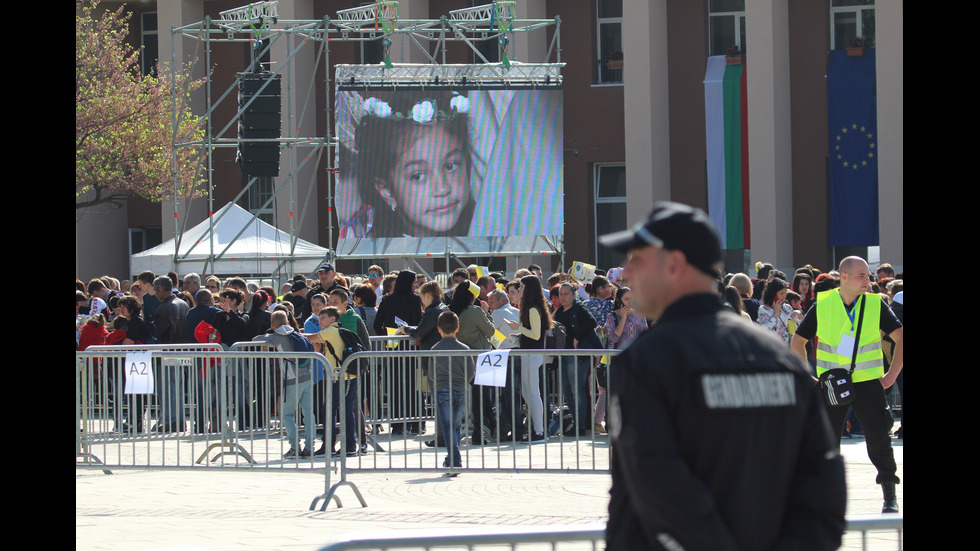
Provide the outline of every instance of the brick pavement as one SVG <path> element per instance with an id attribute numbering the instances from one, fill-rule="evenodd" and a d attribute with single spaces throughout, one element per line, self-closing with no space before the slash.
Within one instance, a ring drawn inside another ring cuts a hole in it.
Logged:
<path id="1" fill-rule="evenodd" d="M 260 549 L 314 550 L 334 539 L 354 533 L 382 534 L 397 531 L 477 527 L 546 526 L 605 522 L 610 479 L 605 473 L 465 472 L 454 479 L 432 471 L 351 471 L 348 477 L 361 491 L 369 507 L 361 508 L 350 489 L 342 488 L 337 492 L 345 507 L 338 509 L 332 505 L 325 511 L 308 511 L 313 498 L 323 492 L 323 474 L 296 471 L 166 470 L 118 470 L 107 476 L 99 470 L 76 470 L 76 549 L 111 550 L 140 550 L 169 548 L 223 550 Z M 848 515 L 878 515 L 882 500 L 862 439 L 844 440 L 842 448 L 847 467 Z M 872 549 L 898 549 L 893 534 L 873 535 Z M 903 480 L 903 441 L 894 440 L 900 476 Z M 899 485 L 899 504 L 904 508 L 903 485 Z M 847 538 L 845 548 L 854 548 L 854 538 Z"/>

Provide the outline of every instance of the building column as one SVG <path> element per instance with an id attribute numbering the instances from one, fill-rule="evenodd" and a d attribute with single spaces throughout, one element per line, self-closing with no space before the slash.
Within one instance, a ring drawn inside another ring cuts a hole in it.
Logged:
<path id="1" fill-rule="evenodd" d="M 317 77 L 317 68 L 314 64 L 317 50 L 323 44 L 312 40 L 304 43 L 301 34 L 278 36 L 271 49 L 272 70 L 281 69 L 282 83 L 282 116 L 281 137 L 286 138 L 313 137 L 317 136 L 316 114 L 324 111 L 316 108 L 313 79 Z M 283 149 L 280 161 L 280 174 L 273 185 L 277 188 L 288 179 L 288 183 L 275 200 L 275 219 L 279 229 L 314 243 L 318 241 L 318 231 L 316 154 L 312 147 L 298 146 Z M 279 0 L 278 12 L 280 20 L 315 20 L 313 0 Z M 285 67 L 281 67 L 281 62 L 293 52 L 297 52 Z M 328 150 L 324 148 L 320 154 L 329 155 Z"/>
<path id="2" fill-rule="evenodd" d="M 876 50 L 877 112 L 879 241 L 881 261 L 893 264 L 897 272 L 902 271 L 904 250 L 903 209 L 904 201 L 903 70 L 903 1 L 876 2 L 875 17 Z"/>
<path id="3" fill-rule="evenodd" d="M 627 223 L 630 227 L 649 213 L 655 201 L 670 200 L 669 135 L 667 9 L 667 0 L 623 0 L 623 24 L 625 139 L 625 149 L 627 192 Z"/>
<path id="4" fill-rule="evenodd" d="M 788 0 L 746 0 L 746 41 L 747 101 L 751 254 L 752 263 L 763 260 L 783 269 L 793 268 L 792 179 L 792 158 L 788 13 Z"/>
<path id="5" fill-rule="evenodd" d="M 428 58 L 410 38 L 407 34 L 393 34 L 391 38 L 390 57 L 393 64 L 406 63 L 431 63 Z M 429 0 L 399 0 L 399 20 L 408 20 L 438 19 L 441 14 L 430 15 Z M 399 23 L 394 26 L 398 27 Z"/>
<path id="6" fill-rule="evenodd" d="M 157 0 L 157 6 L 159 50 L 161 63 L 173 64 L 171 52 L 175 52 L 175 58 L 178 64 L 194 63 L 194 71 L 191 78 L 200 79 L 206 77 L 203 52 L 199 54 L 199 58 L 194 58 L 196 45 L 193 41 L 171 34 L 171 28 L 199 22 L 204 19 L 204 0 Z M 208 214 L 208 197 L 179 201 L 175 204 L 172 197 L 161 202 L 162 237 L 164 241 L 173 238 L 178 227 L 182 230 L 191 228 L 206 218 Z M 195 113 L 203 113 L 205 109 L 205 86 L 192 93 L 191 106 Z M 177 265 L 174 269 L 181 275 L 185 274 Z"/>
<path id="7" fill-rule="evenodd" d="M 527 63 L 544 63 L 548 44 L 547 29 L 543 28 L 529 32 L 511 33 L 508 37 L 511 41 L 508 48 L 509 56 L 512 61 L 519 61 Z M 516 19 L 547 19 L 546 0 L 523 0 L 517 3 L 516 10 Z"/>

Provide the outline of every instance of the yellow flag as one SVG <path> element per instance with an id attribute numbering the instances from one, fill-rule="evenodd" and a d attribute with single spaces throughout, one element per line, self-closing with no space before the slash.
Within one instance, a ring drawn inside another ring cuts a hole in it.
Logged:
<path id="1" fill-rule="evenodd" d="M 590 283 L 594 277 L 596 266 L 579 261 L 574 261 L 570 270 L 570 277 L 581 284 Z"/>
<path id="2" fill-rule="evenodd" d="M 507 337 L 499 331 L 500 330 L 495 329 L 495 334 L 490 338 L 491 342 L 494 346 L 499 348 L 500 345 L 505 341 Z"/>
<path id="3" fill-rule="evenodd" d="M 394 328 L 386 327 L 387 335 L 392 336 L 396 335 L 398 329 Z M 389 348 L 397 348 L 398 344 L 397 340 L 391 339 L 386 346 Z"/>

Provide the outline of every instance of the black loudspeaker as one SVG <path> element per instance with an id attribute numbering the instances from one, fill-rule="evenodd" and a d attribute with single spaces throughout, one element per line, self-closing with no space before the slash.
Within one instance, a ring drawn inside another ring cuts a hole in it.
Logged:
<path id="1" fill-rule="evenodd" d="M 239 73 L 239 110 L 252 100 L 248 107 L 242 111 L 238 126 L 239 143 L 236 161 L 243 173 L 252 177 L 276 177 L 279 173 L 280 150 L 278 142 L 257 142 L 248 140 L 263 139 L 279 139 L 281 132 L 281 74 L 270 79 L 271 73 Z M 269 83 L 259 92 L 265 83 Z"/>

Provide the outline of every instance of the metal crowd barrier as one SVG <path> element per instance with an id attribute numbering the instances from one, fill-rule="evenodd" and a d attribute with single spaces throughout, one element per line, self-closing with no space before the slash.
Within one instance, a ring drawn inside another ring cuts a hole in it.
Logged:
<path id="1" fill-rule="evenodd" d="M 462 411 L 453 412 L 460 420 L 460 463 L 453 462 L 445 442 L 439 447 L 434 401 L 440 398 L 438 391 L 453 387 L 452 375 L 441 381 L 433 370 L 433 381 L 424 374 L 441 361 L 464 360 L 475 373 L 477 363 L 493 359 L 479 356 L 485 351 L 415 351 L 395 350 L 362 352 L 346 358 L 340 371 L 357 375 L 348 382 L 346 397 L 338 403 L 338 419 L 347 419 L 349 409 L 361 416 L 366 409 L 376 414 L 339 423 L 340 481 L 331 486 L 329 470 L 325 474 L 325 486 L 330 488 L 320 510 L 324 510 L 333 491 L 341 485 L 353 485 L 346 479 L 349 470 L 444 470 L 451 475 L 465 470 L 562 472 L 573 471 L 609 472 L 611 448 L 607 436 L 592 429 L 597 395 L 592 364 L 619 353 L 615 350 L 533 350 L 507 349 L 505 362 L 498 366 L 503 387 L 468 384 L 459 399 Z M 521 432 L 531 433 L 540 427 L 546 436 L 543 441 L 530 442 Z M 539 416 L 532 407 L 535 387 L 542 407 Z M 536 360 L 544 363 L 537 368 L 520 368 Z M 569 433 L 570 418 L 580 420 L 573 432 Z M 388 425 L 387 433 L 377 432 L 382 422 Z M 373 429 L 369 439 L 365 434 L 365 425 Z M 602 386 L 608 388 L 608 368 Z M 578 390 L 580 398 L 566 399 Z M 310 510 L 318 505 L 315 499 Z"/>
<path id="2" fill-rule="evenodd" d="M 278 469 L 324 467 L 312 457 L 285 457 L 290 447 L 286 434 L 285 418 L 290 414 L 296 419 L 300 443 L 309 431 L 320 431 L 302 416 L 301 404 L 297 401 L 284 411 L 283 402 L 287 388 L 281 371 L 290 363 L 307 362 L 322 369 L 327 360 L 320 354 L 272 352 L 268 345 L 257 343 L 238 343 L 233 351 L 225 351 L 218 345 L 97 346 L 76 354 L 76 459 L 79 467 L 107 468 L 176 468 L 231 467 Z M 153 390 L 137 386 L 141 377 L 144 382 L 153 381 Z M 330 396 L 325 396 L 326 408 L 330 407 Z M 330 423 L 332 416 L 318 421 Z"/>
<path id="3" fill-rule="evenodd" d="M 78 467 L 109 469 L 132 468 L 171 468 L 324 469 L 326 493 L 313 501 L 312 510 L 322 497 L 325 509 L 337 488 L 350 485 L 363 505 L 358 489 L 345 478 L 347 470 L 442 470 L 447 448 L 426 446 L 426 440 L 436 444 L 437 390 L 450 387 L 453 381 L 428 381 L 424 372 L 438 361 L 467 359 L 473 368 L 480 351 L 418 351 L 411 337 L 372 338 L 372 351 L 353 355 L 329 377 L 324 372 L 327 361 L 321 354 L 272 352 L 266 343 L 239 342 L 228 352 L 215 345 L 100 346 L 76 353 L 76 454 Z M 464 470 L 609 471 L 609 439 L 591 430 L 597 394 L 592 370 L 598 358 L 617 351 L 597 350 L 547 350 L 547 362 L 525 381 L 537 380 L 542 413 L 536 417 L 524 403 L 519 364 L 541 353 L 512 349 L 505 368 L 507 385 L 502 388 L 467 384 L 462 403 L 461 463 L 448 463 L 448 472 Z M 299 362 L 310 362 L 321 381 L 312 381 L 313 420 L 305 418 L 301 401 L 284 402 L 290 387 L 284 383 L 283 370 Z M 548 436 L 547 442 L 527 444 L 519 433 L 537 417 Z M 339 459 L 340 480 L 332 485 L 326 456 Z M 581 433 L 567 434 L 569 419 L 577 414 Z M 296 424 L 297 444 L 289 442 L 290 422 Z M 565 400 L 578 390 L 582 398 Z"/>
<path id="4" fill-rule="evenodd" d="M 526 440 L 521 438 L 529 412 L 521 393 L 519 363 L 543 354 L 537 351 L 510 349 L 506 369 L 507 386 L 500 388 L 468 384 L 463 406 L 463 469 L 500 470 L 528 469 L 551 471 L 608 471 L 608 438 L 592 431 L 597 396 L 593 365 L 601 357 L 617 355 L 617 350 L 546 350 L 547 362 L 536 372 L 543 410 L 543 426 L 549 441 L 571 444 L 549 449 L 532 463 L 528 448 L 519 447 Z M 446 450 L 425 445 L 436 437 L 436 390 L 452 385 L 451 381 L 435 381 L 435 390 L 423 372 L 439 358 L 467 358 L 473 366 L 481 351 L 423 351 L 390 350 L 357 354 L 345 360 L 342 370 L 356 371 L 358 384 L 356 397 L 347 401 L 357 404 L 368 404 L 363 422 L 356 423 L 357 428 L 388 428 L 386 432 L 373 432 L 365 439 L 356 435 L 362 453 L 352 454 L 346 464 L 348 469 L 441 469 Z M 573 436 L 565 430 L 577 417 L 579 433 Z M 581 401 L 566 398 L 576 388 L 580 389 Z M 481 429 L 474 429 L 475 420 L 480 421 Z M 579 383 L 566 385 L 572 378 Z M 372 385 L 381 392 L 370 391 Z"/>
<path id="5" fill-rule="evenodd" d="M 500 549 L 502 545 L 511 550 L 547 549 L 552 551 L 593 550 L 605 549 L 605 528 L 592 525 L 517 529 L 510 527 L 495 531 L 474 532 L 467 529 L 464 534 L 459 530 L 427 530 L 425 534 L 407 534 L 402 532 L 395 536 L 364 538 L 351 538 L 321 547 L 319 551 L 344 551 L 369 549 L 382 551 L 407 548 L 428 550 L 445 549 L 463 549 L 473 551 L 484 548 Z M 903 518 L 898 516 L 888 516 L 880 518 L 848 518 L 842 549 L 859 549 L 866 551 L 870 548 L 869 532 L 893 532 L 895 537 L 873 543 L 875 549 L 902 549 Z M 860 535 L 860 548 L 853 540 Z"/>

